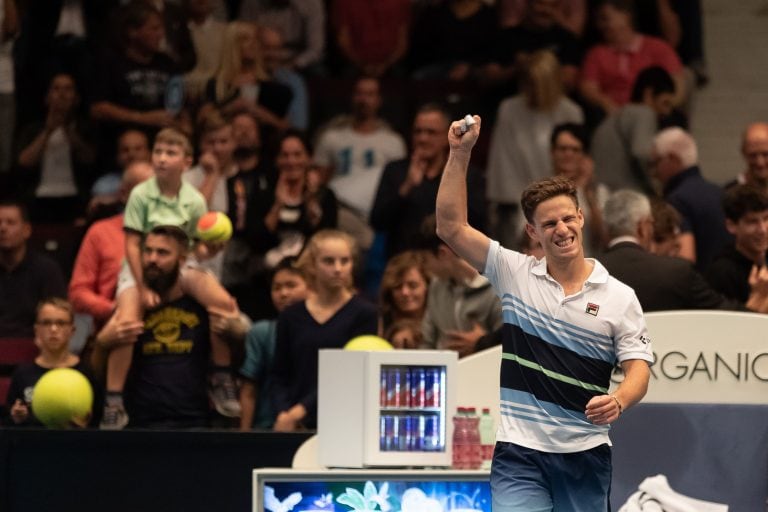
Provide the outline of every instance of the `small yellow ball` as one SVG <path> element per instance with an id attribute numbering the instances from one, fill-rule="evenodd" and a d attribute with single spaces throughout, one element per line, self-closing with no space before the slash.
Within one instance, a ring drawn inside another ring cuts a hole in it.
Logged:
<path id="1" fill-rule="evenodd" d="M 222 243 L 227 241 L 231 238 L 233 230 L 231 221 L 227 215 L 221 212 L 211 211 L 200 217 L 197 224 L 197 236 L 201 241 L 216 243 Z"/>
<path id="2" fill-rule="evenodd" d="M 386 340 L 376 335 L 360 335 L 348 341 L 344 347 L 345 350 L 368 351 L 382 351 L 393 350 L 393 346 Z"/>

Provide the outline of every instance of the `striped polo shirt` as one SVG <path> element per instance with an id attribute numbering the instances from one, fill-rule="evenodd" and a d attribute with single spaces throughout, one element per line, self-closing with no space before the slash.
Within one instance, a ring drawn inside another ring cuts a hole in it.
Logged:
<path id="1" fill-rule="evenodd" d="M 497 241 L 491 241 L 484 273 L 499 294 L 503 311 L 502 356 L 500 380 L 500 423 L 496 439 L 541 451 L 566 453 L 586 450 L 610 442 L 608 436 L 609 426 L 598 426 L 588 421 L 584 412 L 588 402 L 593 396 L 607 394 L 610 383 L 611 371 L 616 362 L 637 359 L 653 362 L 652 350 L 641 308 L 633 290 L 611 276 L 598 261 L 592 260 L 594 267 L 581 291 L 566 297 L 563 288 L 546 272 L 546 259 L 539 260 L 501 247 Z"/>

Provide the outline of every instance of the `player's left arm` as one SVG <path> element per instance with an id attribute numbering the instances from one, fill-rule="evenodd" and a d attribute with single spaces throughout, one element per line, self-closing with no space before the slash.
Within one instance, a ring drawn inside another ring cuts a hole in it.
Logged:
<path id="1" fill-rule="evenodd" d="M 650 369 L 647 361 L 640 359 L 632 359 L 621 362 L 624 375 L 624 380 L 612 394 L 599 395 L 594 397 L 588 402 L 585 412 L 588 420 L 597 425 L 607 425 L 617 420 L 621 414 L 644 397 L 647 391 L 650 375 Z"/>

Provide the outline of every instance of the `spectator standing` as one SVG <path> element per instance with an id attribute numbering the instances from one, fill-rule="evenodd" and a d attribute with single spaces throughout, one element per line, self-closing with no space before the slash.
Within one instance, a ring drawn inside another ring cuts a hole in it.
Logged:
<path id="1" fill-rule="evenodd" d="M 405 158 L 406 150 L 404 141 L 379 115 L 382 103 L 382 98 L 379 81 L 374 78 L 359 78 L 355 83 L 352 95 L 352 115 L 338 117 L 330 121 L 327 127 L 319 133 L 314 155 L 314 162 L 319 165 L 325 167 L 330 178 L 329 186 L 334 192 L 341 203 L 350 208 L 366 222 L 369 216 L 383 168 L 388 162 Z"/>
<path id="2" fill-rule="evenodd" d="M 28 189 L 34 198 L 32 222 L 61 222 L 72 221 L 85 213 L 85 207 L 94 178 L 94 166 L 97 154 L 95 135 L 88 122 L 78 112 L 80 99 L 74 79 L 70 74 L 60 73 L 51 79 L 45 102 L 48 110 L 44 121 L 35 122 L 23 128 L 19 137 L 19 150 L 17 159 L 20 180 L 27 184 Z"/>
<path id="3" fill-rule="evenodd" d="M 207 377 L 211 347 L 210 342 L 209 315 L 204 306 L 183 292 L 180 270 L 184 265 L 190 241 L 181 228 L 174 226 L 156 226 L 146 235 L 141 254 L 143 284 L 155 292 L 159 299 L 155 306 L 144 310 L 142 320 L 137 321 L 121 314 L 119 302 L 117 311 L 97 337 L 98 350 L 113 349 L 120 346 L 131 346 L 133 354 L 125 387 L 125 408 L 130 419 L 129 428 L 194 428 L 207 426 L 210 412 L 207 391 Z"/>
<path id="4" fill-rule="evenodd" d="M 564 95 L 562 85 L 559 79 L 560 67 L 554 54 L 548 51 L 540 51 L 533 55 L 525 68 L 521 83 L 522 93 L 505 100 L 499 105 L 496 121 L 491 138 L 486 187 L 486 197 L 494 205 L 496 224 L 493 229 L 498 239 L 506 246 L 513 247 L 520 228 L 518 202 L 520 193 L 530 182 L 549 176 L 552 168 L 550 145 L 550 136 L 555 125 L 568 122 L 581 123 L 585 120 L 580 107 Z"/>
<path id="5" fill-rule="evenodd" d="M 274 426 L 275 431 L 293 431 L 303 428 L 316 428 L 317 415 L 318 350 L 325 348 L 342 348 L 347 341 L 359 335 L 377 333 L 377 312 L 375 308 L 353 293 L 353 263 L 355 259 L 355 242 L 348 234 L 333 230 L 323 230 L 313 236 L 299 260 L 298 264 L 305 274 L 312 292 L 306 300 L 287 307 L 278 318 L 276 343 L 273 372 L 274 385 L 273 402 L 278 413 Z"/>
<path id="6" fill-rule="evenodd" d="M 183 230 L 190 241 L 196 232 L 197 220 L 206 212 L 205 198 L 181 177 L 191 164 L 192 152 L 188 139 L 178 131 L 168 128 L 159 133 L 154 143 L 152 160 L 155 176 L 134 187 L 128 200 L 124 218 L 126 264 L 119 275 L 117 298 L 118 321 L 135 322 L 143 317 L 143 312 L 158 305 L 160 300 L 159 293 L 144 282 L 141 256 L 143 252 L 143 238 L 157 225 L 175 226 Z M 101 425 L 103 429 L 118 430 L 124 427 L 128 420 L 123 404 L 122 393 L 130 367 L 133 350 L 132 345 L 121 345 L 112 349 L 107 360 L 106 403 Z M 236 399 L 236 389 L 230 372 L 231 356 L 230 347 L 219 333 L 211 331 L 211 358 L 212 362 L 211 397 L 219 412 L 225 416 L 236 417 L 239 413 L 239 404 Z M 182 289 L 206 308 L 216 308 L 222 311 L 233 311 L 237 309 L 231 297 L 211 274 L 194 269 L 182 273 Z"/>
<path id="7" fill-rule="evenodd" d="M 150 139 L 162 128 L 175 125 L 180 126 L 183 120 L 179 112 L 167 111 L 165 103 L 166 91 L 170 80 L 178 71 L 178 67 L 170 57 L 160 50 L 165 36 L 162 14 L 158 10 L 142 1 L 130 3 L 121 10 L 121 25 L 119 46 L 116 52 L 104 57 L 91 110 L 91 117 L 102 124 L 102 162 L 111 162 L 118 134 L 128 128 L 142 130 Z"/>

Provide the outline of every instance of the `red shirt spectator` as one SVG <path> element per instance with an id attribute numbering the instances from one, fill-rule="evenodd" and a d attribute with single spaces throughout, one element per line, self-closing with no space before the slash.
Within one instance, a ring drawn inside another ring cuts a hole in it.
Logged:
<path id="1" fill-rule="evenodd" d="M 617 47 L 602 44 L 594 47 L 590 50 L 585 58 L 582 69 L 582 80 L 594 82 L 598 84 L 602 92 L 608 96 L 618 105 L 623 105 L 629 102 L 633 84 L 638 74 L 642 69 L 652 66 L 662 66 L 672 77 L 681 72 L 682 66 L 679 58 L 672 48 L 663 40 L 653 37 L 638 35 L 628 47 L 621 49 Z"/>

